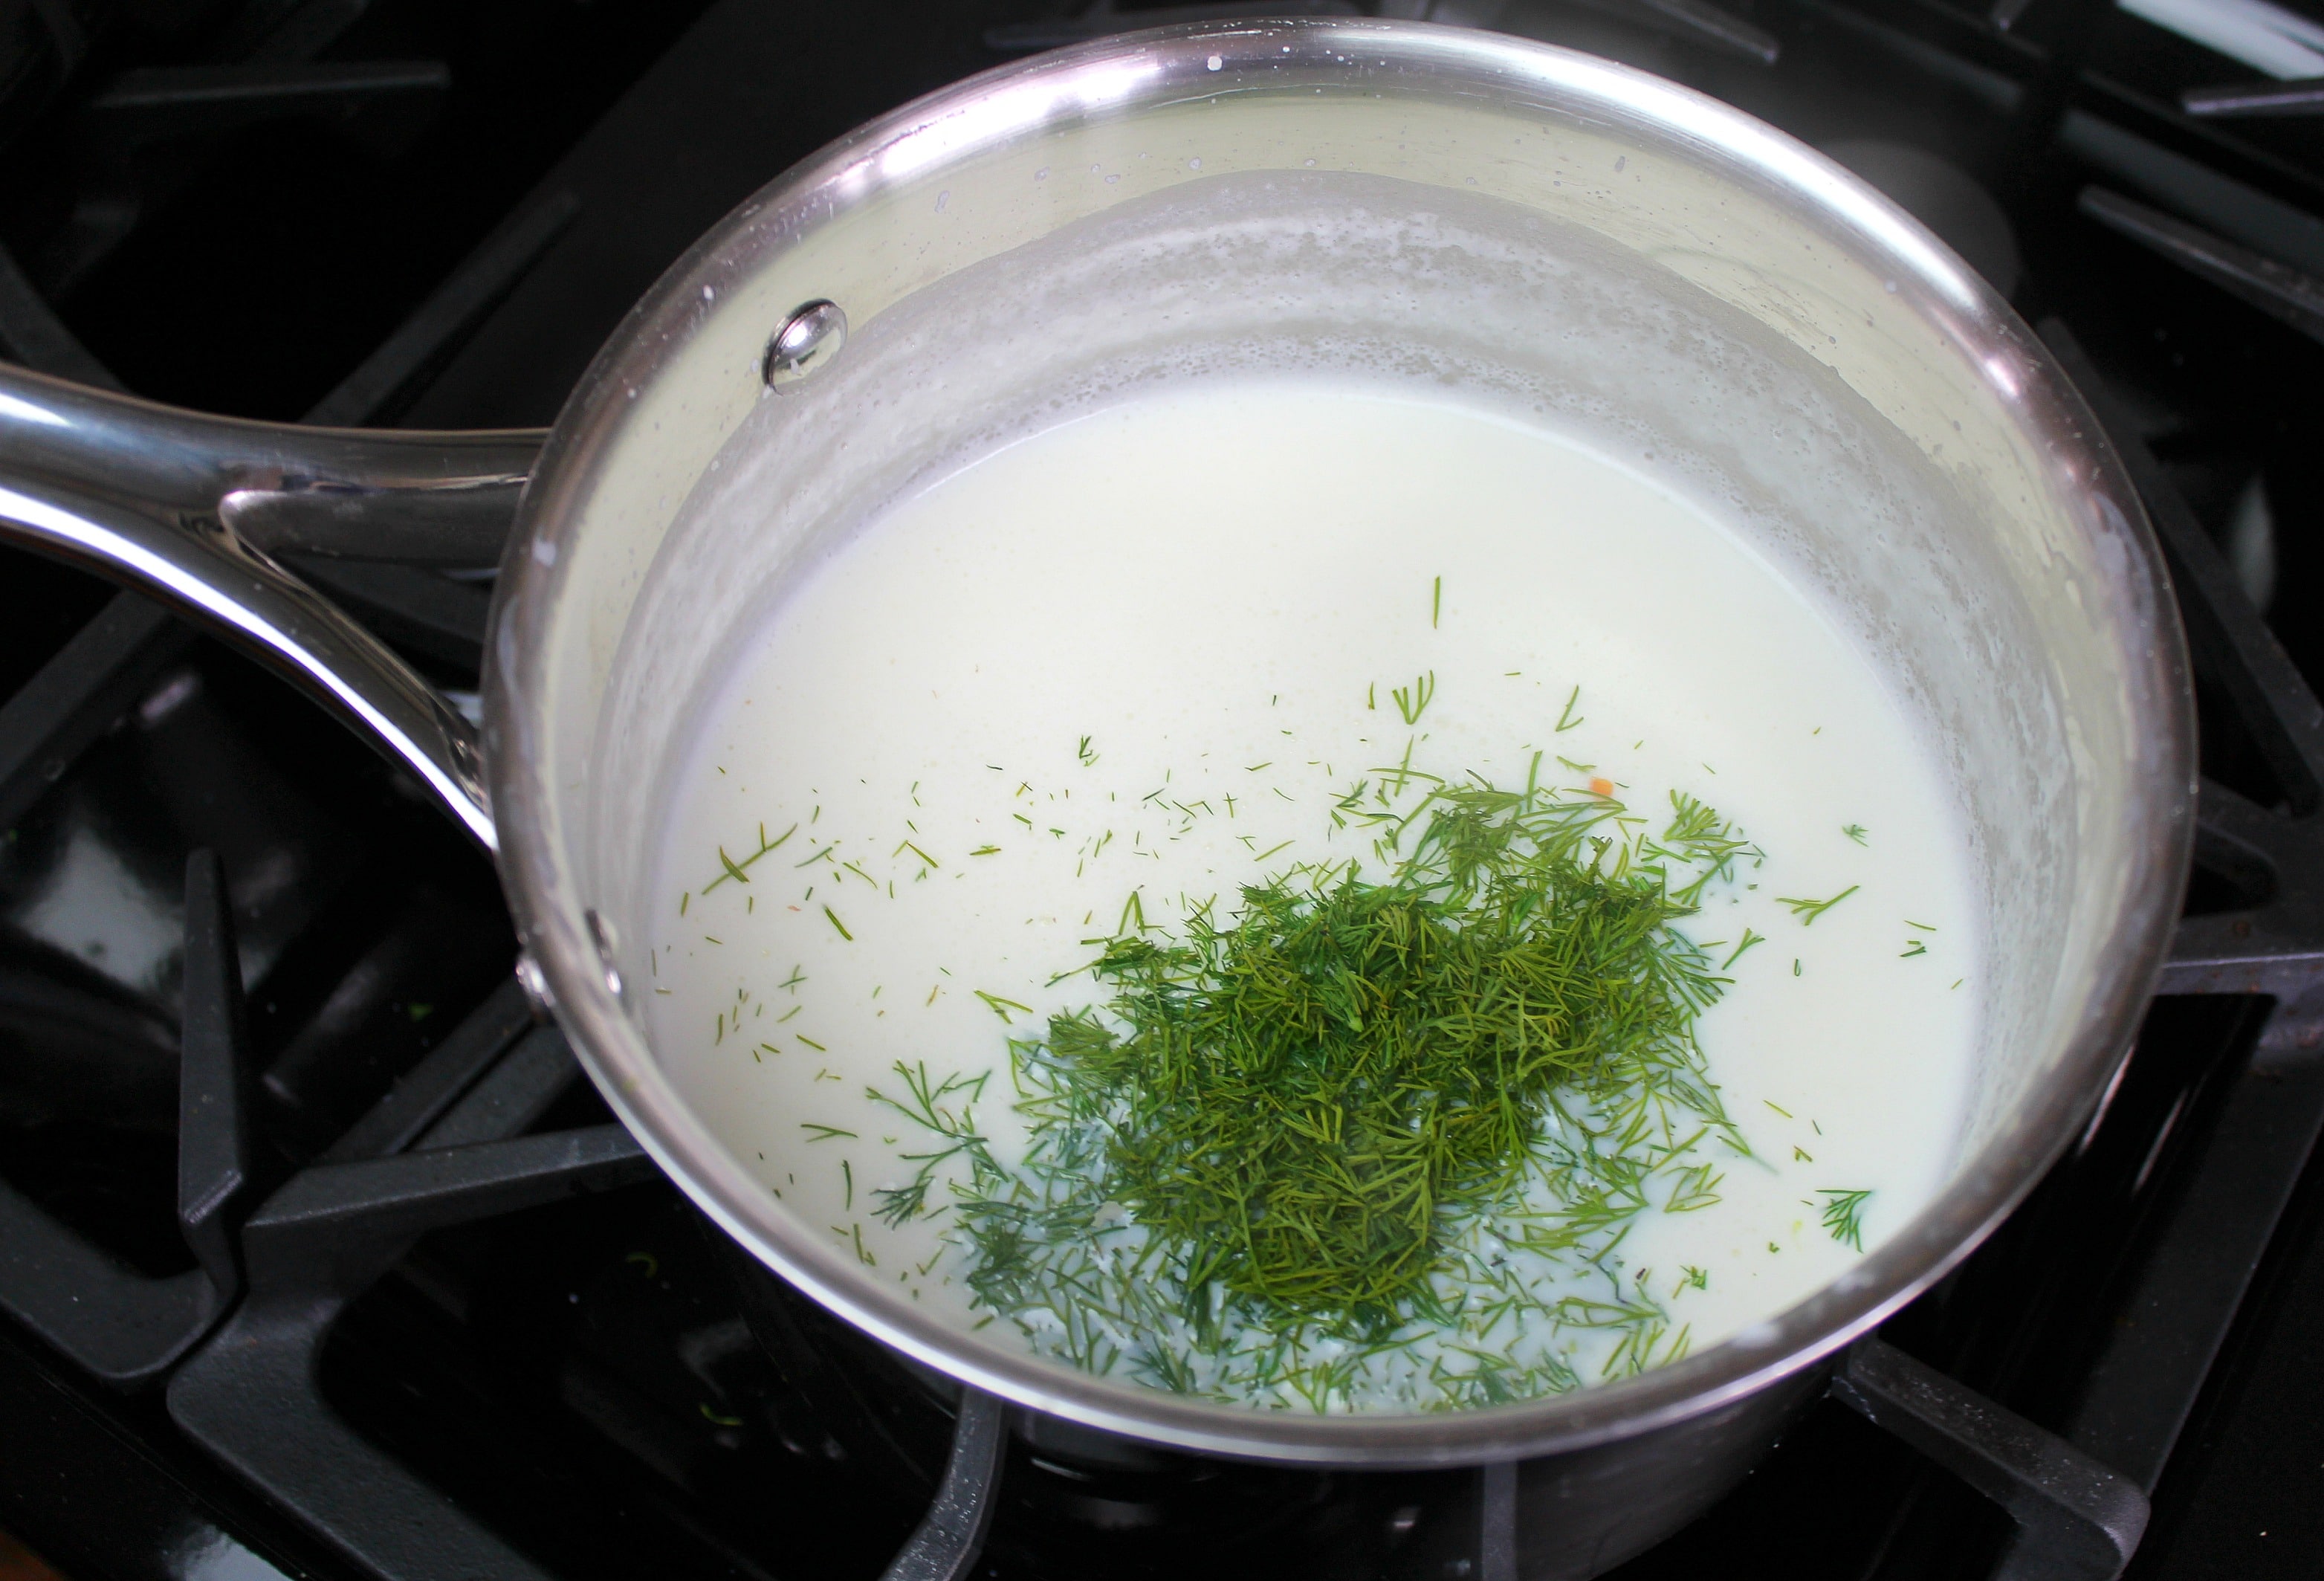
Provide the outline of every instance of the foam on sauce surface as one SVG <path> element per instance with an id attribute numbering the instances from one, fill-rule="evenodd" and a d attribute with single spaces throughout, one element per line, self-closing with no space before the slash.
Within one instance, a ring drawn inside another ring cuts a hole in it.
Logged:
<path id="1" fill-rule="evenodd" d="M 1537 753 L 1559 782 L 1600 781 L 1659 828 L 1675 790 L 1709 801 L 1764 851 L 1678 928 L 1718 961 L 1755 935 L 1699 1029 L 1711 1075 L 1752 1155 L 1704 1147 L 1720 1179 L 1710 1207 L 1641 1212 L 1612 1253 L 1523 1270 L 1544 1287 L 1648 1303 L 1663 1313 L 1648 1360 L 1706 1346 L 1813 1293 L 1860 1255 L 1825 1223 L 1832 1192 L 1856 1191 L 1866 1248 L 1900 1227 L 1944 1180 L 1966 1100 L 1978 962 L 1963 834 L 1932 760 L 1873 669 L 1795 589 L 1706 514 L 1632 471 L 1493 411 L 1314 381 L 1169 388 L 1019 441 L 901 502 L 782 596 L 708 714 L 663 827 L 647 1009 L 650 1039 L 688 1100 L 788 1209 L 919 1302 L 977 1323 L 946 1216 L 883 1224 L 873 1194 L 908 1179 L 928 1138 L 865 1096 L 902 1061 L 941 1076 L 995 1071 L 974 1119 L 1004 1160 L 1024 1139 L 1010 1106 L 1007 1039 L 1107 995 L 1080 968 L 1137 894 L 1145 920 L 1163 928 L 1294 863 L 1368 857 L 1368 836 L 1330 817 L 1351 783 L 1398 761 L 1521 786 Z M 1271 1391 L 1259 1404 L 1398 1410 L 1459 1403 L 1424 1377 L 1450 1344 L 1514 1359 L 1558 1354 L 1584 1383 L 1604 1373 L 1620 1334 L 1534 1322 L 1431 1338 L 1336 1395 Z M 1055 1336 L 1003 1319 L 983 1332 L 1055 1354 Z M 1393 694 L 1425 684 L 1429 701 L 1408 727 Z M 1850 892 L 1821 914 L 1783 902 Z"/>

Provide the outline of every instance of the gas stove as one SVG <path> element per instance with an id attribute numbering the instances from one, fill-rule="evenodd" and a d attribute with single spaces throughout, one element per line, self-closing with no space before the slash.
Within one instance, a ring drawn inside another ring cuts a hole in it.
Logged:
<path id="1" fill-rule="evenodd" d="M 2196 874 L 2171 963 L 2130 1061 L 2078 1147 L 1977 1254 L 1851 1354 L 1831 1397 L 1708 1516 L 1614 1573 L 1628 1581 L 1775 1572 L 1812 1581 L 2091 1575 L 2153 1577 L 2312 1576 L 2324 1557 L 2324 1170 L 2310 1159 L 2324 1113 L 2324 25 L 2276 7 L 2141 0 L 1393 0 L 1381 5 L 777 6 L 765 1 L 0 0 L 0 357 L 184 406 L 272 419 L 439 428 L 545 425 L 619 316 L 698 233 L 792 161 L 899 101 L 1031 50 L 1196 14 L 1418 14 L 1592 51 L 1699 88 L 1824 149 L 1919 214 L 2037 324 L 2121 449 L 2165 547 L 2198 666 L 2204 781 Z M 1094 1471 L 976 1411 L 917 1456 L 865 1452 L 913 1438 L 854 1385 L 882 1363 L 730 1275 L 733 1252 L 642 1159 L 510 978 L 516 947 L 490 865 L 404 779 L 276 679 L 134 595 L 0 550 L 0 1576 L 362 1579 L 1247 1574 L 1514 1579 L 1509 1470 L 1367 1478 L 1176 1461 Z M 473 695 L 489 587 L 479 579 L 343 560 L 301 566 L 455 696 Z"/>

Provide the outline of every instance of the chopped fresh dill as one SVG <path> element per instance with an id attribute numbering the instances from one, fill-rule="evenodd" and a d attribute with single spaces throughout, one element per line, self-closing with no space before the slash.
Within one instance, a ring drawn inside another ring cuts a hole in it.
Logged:
<path id="1" fill-rule="evenodd" d="M 1432 610 L 1431 622 L 1432 629 L 1438 628 L 1440 621 L 1443 577 L 1439 576 L 1434 578 L 1432 596 Z"/>
<path id="2" fill-rule="evenodd" d="M 853 937 L 844 924 L 826 903 L 822 909 L 824 914 L 843 939 L 853 942 Z"/>
<path id="3" fill-rule="evenodd" d="M 1150 925 L 1134 890 L 1090 971 L 1101 1000 L 1008 1047 L 1027 1151 L 1004 1167 L 969 1114 L 983 1081 L 898 1066 L 904 1096 L 870 1095 L 932 1134 L 910 1180 L 879 1191 L 878 1216 L 893 1226 L 927 1215 L 942 1181 L 975 1304 L 1018 1325 L 1038 1351 L 1185 1393 L 1342 1410 L 1394 1355 L 1449 1325 L 1457 1333 L 1407 1385 L 1416 1406 L 1449 1409 L 1580 1387 L 1566 1335 L 1603 1334 L 1603 1376 L 1626 1375 L 1683 1355 L 1690 1338 L 1609 1255 L 1641 1211 L 1692 1212 L 1719 1201 L 1720 1173 L 1693 1151 L 1712 1139 L 1750 1156 L 1708 1077 L 1694 1028 L 1728 981 L 1674 924 L 1694 912 L 1704 884 L 1757 850 L 1701 802 L 1679 798 L 1660 833 L 1606 799 L 1534 783 L 1518 791 L 1409 772 L 1417 805 L 1347 801 L 1390 864 L 1376 882 L 1350 862 L 1301 864 L 1243 889 L 1231 919 L 1198 905 L 1175 930 Z M 1613 1295 L 1519 1277 L 1502 1248 L 1551 1260 L 1578 1281 L 1615 1280 Z M 1523 1358 L 1510 1355 L 1510 1325 L 1531 1337 Z"/>
<path id="4" fill-rule="evenodd" d="M 1869 1188 L 1853 1190 L 1823 1188 L 1818 1194 L 1827 1199 L 1821 1207 L 1821 1221 L 1835 1240 L 1858 1252 L 1862 1252 L 1861 1222 L 1864 1205 L 1873 1193 Z"/>
<path id="5" fill-rule="evenodd" d="M 1777 903 L 1789 907 L 1804 926 L 1811 926 L 1827 911 L 1857 892 L 1861 885 L 1853 884 L 1829 899 L 1821 901 L 1802 898 L 1776 897 Z"/>
<path id="6" fill-rule="evenodd" d="M 1906 940 L 1907 948 L 1900 953 L 1900 958 L 1908 958 L 1926 955 L 1928 951 L 1924 941 L 1918 939 Z"/>
<path id="7" fill-rule="evenodd" d="M 1844 836 L 1860 846 L 1867 845 L 1867 830 L 1862 825 L 1849 824 L 1842 827 L 1841 831 Z"/>
<path id="8" fill-rule="evenodd" d="M 996 845 L 989 844 L 972 850 L 969 854 L 972 857 L 980 857 L 1000 853 L 1001 848 Z"/>
<path id="9" fill-rule="evenodd" d="M 857 1133 L 850 1130 L 813 1123 L 800 1123 L 800 1128 L 811 1133 L 809 1137 L 810 1143 L 830 1140 L 835 1137 L 857 1138 Z"/>

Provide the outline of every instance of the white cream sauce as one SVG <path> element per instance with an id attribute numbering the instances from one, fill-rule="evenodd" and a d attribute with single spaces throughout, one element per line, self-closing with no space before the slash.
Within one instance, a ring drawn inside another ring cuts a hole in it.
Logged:
<path id="1" fill-rule="evenodd" d="M 890 1229 L 874 1216 L 873 1191 L 905 1180 L 927 1138 L 864 1093 L 897 1090 L 895 1062 L 994 1077 L 975 1118 L 1003 1155 L 1013 1146 L 1005 1040 L 1103 995 L 1078 975 L 1136 892 L 1147 921 L 1162 924 L 1292 863 L 1365 855 L 1364 837 L 1333 827 L 1331 804 L 1353 781 L 1397 760 L 1518 786 L 1537 750 L 1567 783 L 1600 776 L 1659 829 L 1675 789 L 1716 806 L 1766 853 L 1682 929 L 1720 959 L 1756 934 L 1700 1031 L 1712 1077 L 1755 1156 L 1717 1155 L 1720 1202 L 1692 1213 L 1645 1212 L 1603 1271 L 1558 1273 L 1582 1293 L 1644 1290 L 1698 1350 L 1812 1294 L 1858 1259 L 1821 1222 L 1826 1190 L 1860 1190 L 1867 1249 L 1903 1225 L 1946 1178 L 1965 1106 L 1978 966 L 1965 836 L 1932 758 L 1866 657 L 1771 567 L 1702 511 L 1632 469 L 1493 411 L 1317 381 L 1181 385 L 1084 416 L 981 458 L 891 508 L 783 595 L 709 713 L 664 824 L 647 1007 L 650 1039 L 687 1097 L 788 1208 L 922 1302 L 976 1321 L 940 1220 Z M 1602 1340 L 1536 1327 L 1471 1340 L 1516 1356 L 1548 1345 L 1596 1378 Z M 1392 695 L 1434 676 L 1427 708 L 1407 729 Z M 1387 1384 L 1353 1402 L 1389 1410 L 1432 1401 Z M 1810 924 L 1781 902 L 1855 892 Z"/>

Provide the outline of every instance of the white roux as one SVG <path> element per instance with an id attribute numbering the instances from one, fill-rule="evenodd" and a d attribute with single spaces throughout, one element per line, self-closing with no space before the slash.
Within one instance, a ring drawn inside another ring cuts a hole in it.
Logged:
<path id="1" fill-rule="evenodd" d="M 864 1248 L 872 1275 L 972 1322 L 959 1260 L 925 1222 L 891 1231 L 872 1216 L 872 1191 L 904 1180 L 924 1136 L 864 1096 L 902 1059 L 944 1073 L 999 1070 L 976 1119 L 1008 1153 L 1006 1026 L 974 990 L 1033 1007 L 1013 1028 L 1101 997 L 1086 975 L 1044 986 L 1089 959 L 1136 887 L 1150 923 L 1299 860 L 1364 855 L 1360 837 L 1331 829 L 1331 799 L 1419 736 L 1415 762 L 1519 785 L 1536 750 L 1591 766 L 1659 827 L 1676 788 L 1738 822 L 1767 856 L 1683 929 L 1703 942 L 1763 935 L 1700 1029 L 1711 1073 L 1757 1160 L 1723 1159 L 1718 1207 L 1642 1216 L 1618 1254 L 1702 1348 L 1808 1296 L 1857 1260 L 1818 1221 L 1821 1188 L 1871 1188 L 1862 1224 L 1868 1249 L 1904 1224 L 1948 1174 L 1967 1094 L 1978 969 L 1970 878 L 1952 798 L 1874 668 L 1790 584 L 1707 514 L 1637 473 L 1496 411 L 1324 383 L 1254 381 L 1168 388 L 1064 424 L 981 458 L 891 508 L 780 598 L 707 715 L 663 825 L 647 1009 L 651 1041 L 696 1111 L 812 1230 Z M 1436 692 L 1409 731 L 1390 694 L 1433 671 Z M 1811 927 L 1776 897 L 1821 897 L 1858 888 Z M 798 826 L 737 883 L 721 869 Z M 1558 1339 L 1593 1377 L 1588 1335 Z M 814 1142 L 806 1123 L 858 1133 Z"/>

